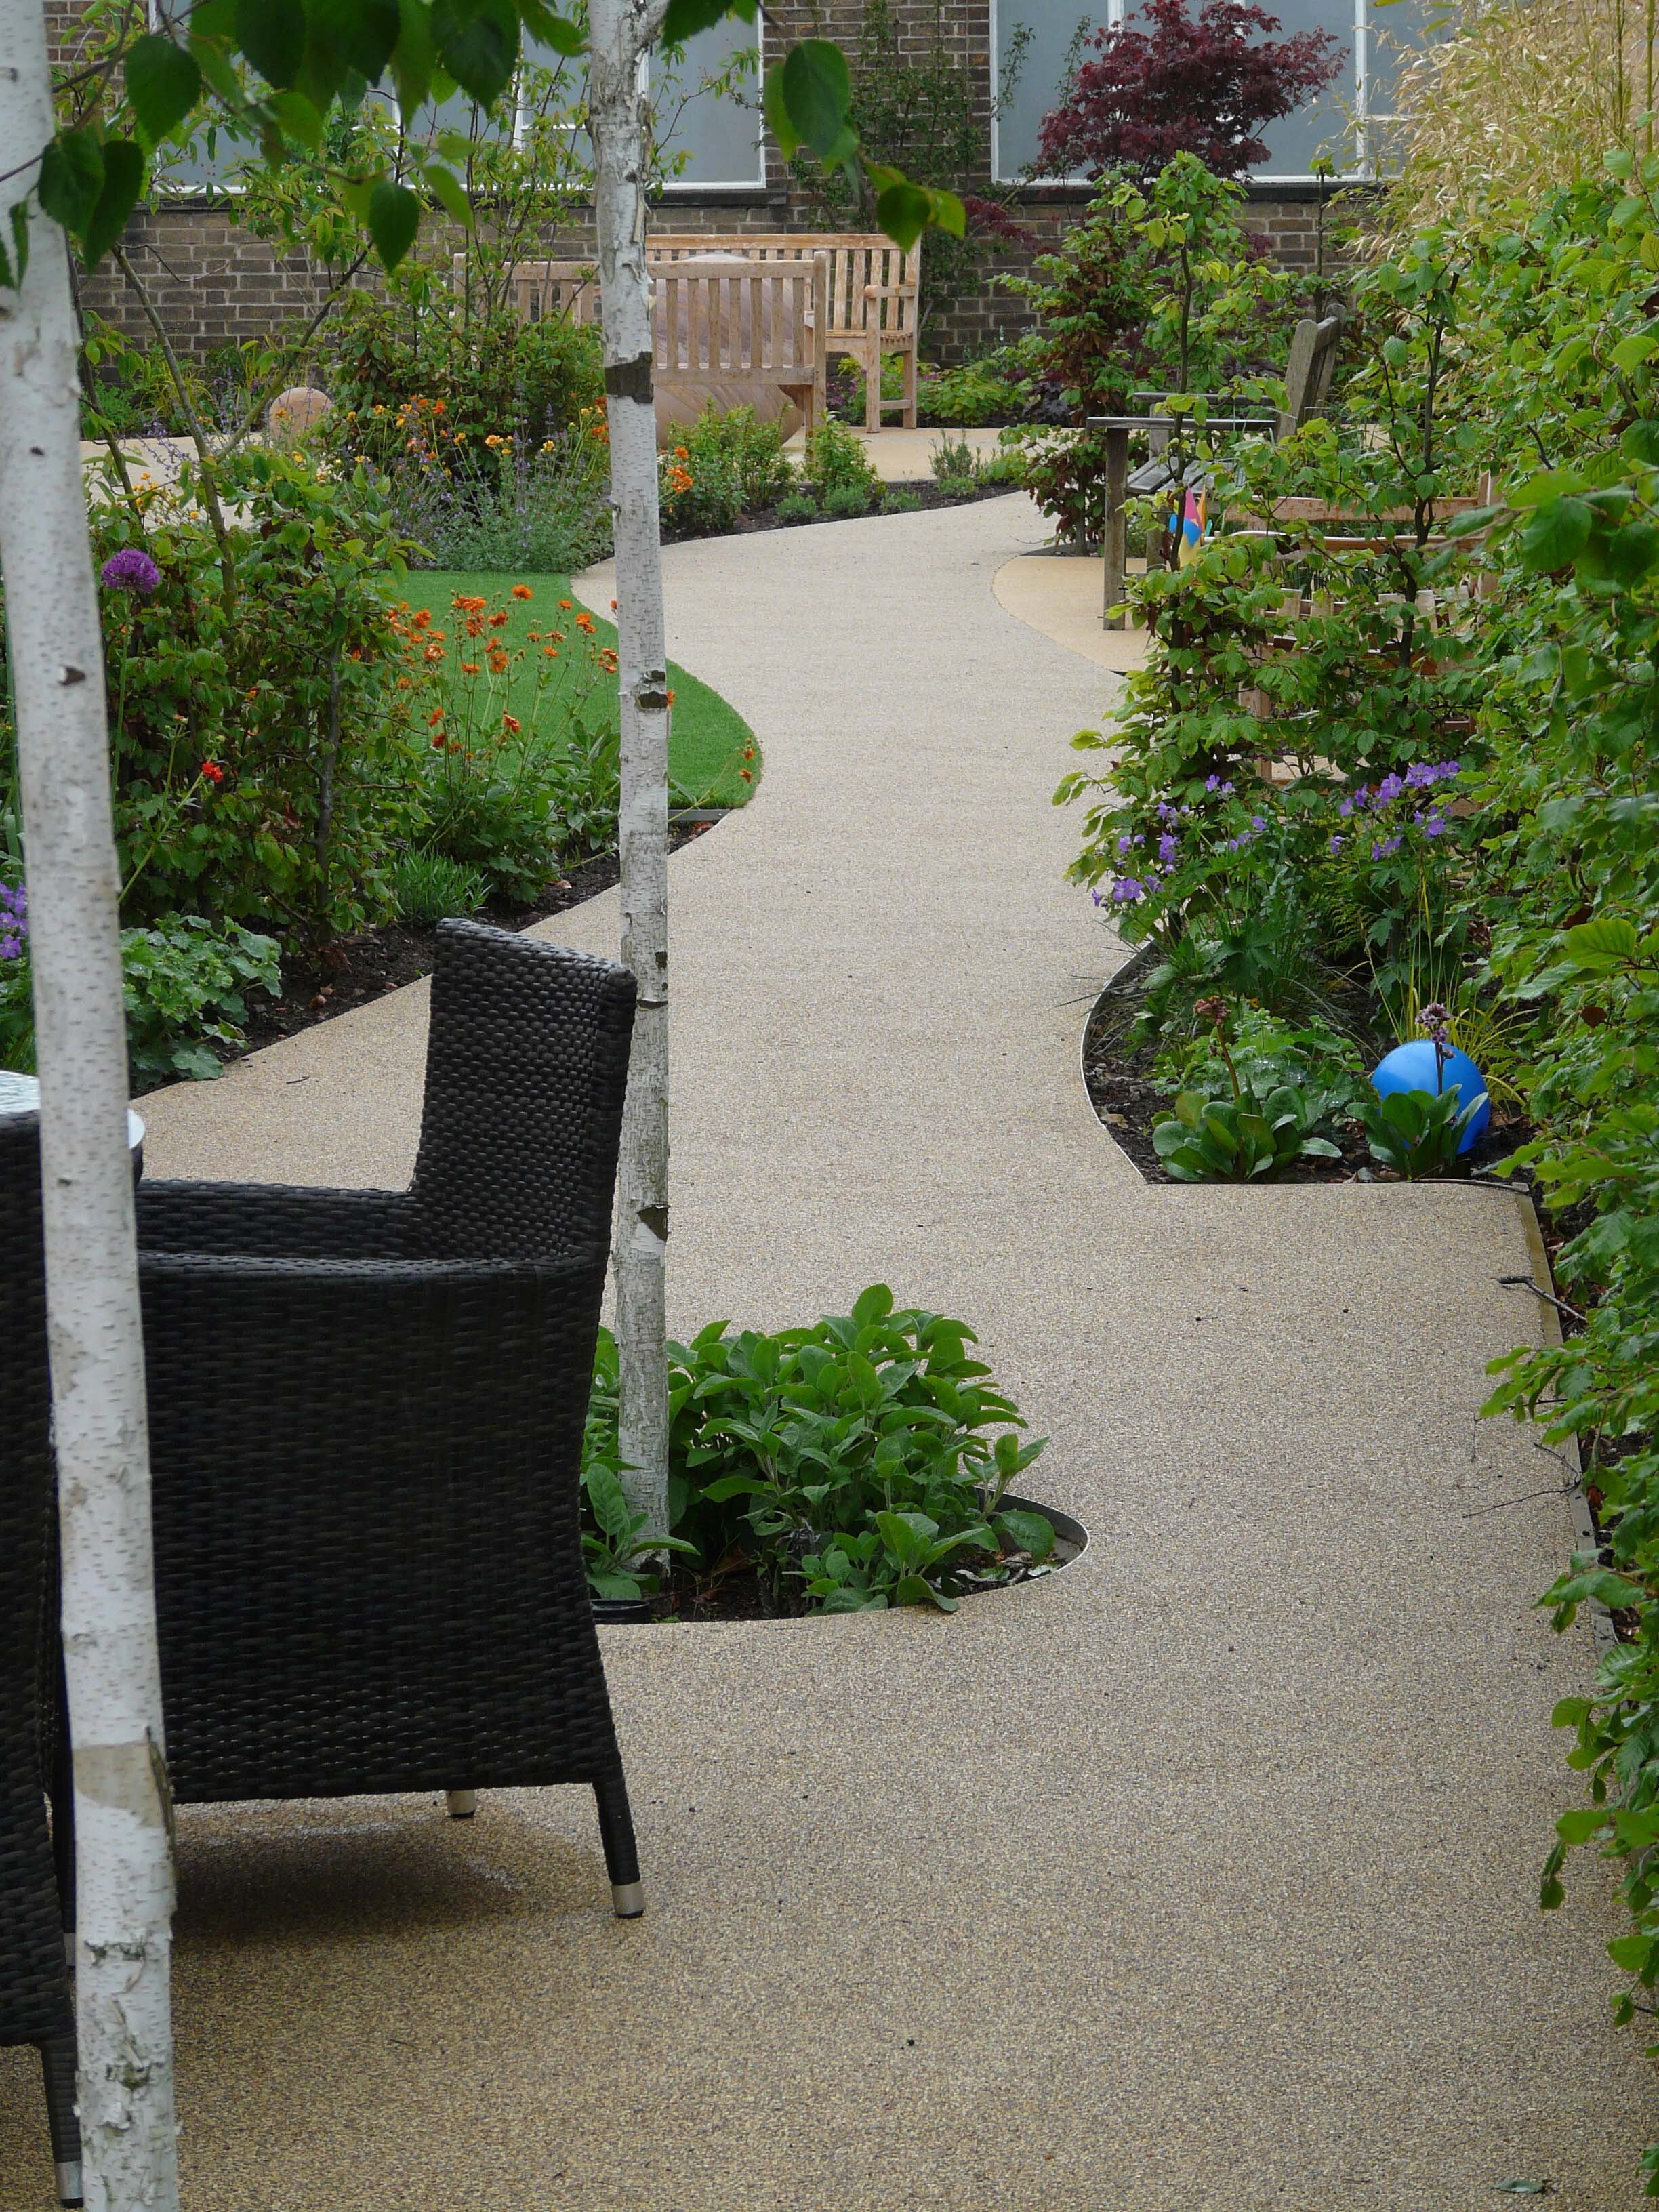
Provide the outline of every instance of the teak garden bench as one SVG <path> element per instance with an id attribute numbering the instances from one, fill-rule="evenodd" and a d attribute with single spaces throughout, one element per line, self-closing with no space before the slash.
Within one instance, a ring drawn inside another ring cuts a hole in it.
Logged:
<path id="1" fill-rule="evenodd" d="M 690 422 L 708 404 L 724 410 L 752 404 L 763 419 L 774 419 L 788 405 L 799 410 L 810 430 L 825 413 L 829 272 L 822 258 L 763 261 L 746 254 L 718 255 L 707 252 L 700 258 L 653 266 L 654 361 L 653 380 L 659 403 L 659 436 L 676 423 Z M 516 264 L 513 272 L 514 304 L 521 320 L 532 321 L 564 314 L 580 325 L 599 320 L 599 289 L 592 264 L 547 261 Z"/>
<path id="2" fill-rule="evenodd" d="M 866 378 L 866 428 L 872 433 L 880 428 L 883 409 L 900 410 L 902 427 L 915 428 L 917 417 L 919 243 L 905 252 L 882 234 L 816 233 L 740 234 L 730 239 L 730 249 L 747 258 L 775 264 L 817 258 L 827 265 L 829 319 L 824 352 L 849 356 L 859 362 Z M 660 266 L 720 252 L 723 241 L 686 234 L 662 234 L 647 239 L 647 260 Z M 887 354 L 900 356 L 903 372 L 902 395 L 884 401 L 881 396 L 881 363 Z"/>

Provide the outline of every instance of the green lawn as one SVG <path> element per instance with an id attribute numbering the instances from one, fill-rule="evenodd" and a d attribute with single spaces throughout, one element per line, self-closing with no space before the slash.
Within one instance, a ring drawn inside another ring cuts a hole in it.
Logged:
<path id="1" fill-rule="evenodd" d="M 674 695 L 670 732 L 670 775 L 688 803 L 739 805 L 750 795 L 755 784 L 742 780 L 744 769 L 757 781 L 762 763 L 751 730 L 730 705 L 696 678 L 671 661 L 667 680 Z M 526 643 L 526 632 L 556 628 L 566 630 L 568 643 L 551 674 L 543 708 L 545 720 L 549 696 L 580 663 L 570 651 L 578 643 L 571 616 L 558 608 L 562 598 L 584 605 L 567 578 L 554 575 L 516 576 L 422 570 L 410 573 L 406 592 L 412 610 L 428 609 L 453 647 L 459 623 L 451 602 L 455 596 L 483 597 L 491 610 L 507 609 L 509 622 L 490 634 L 507 641 L 510 651 Z M 507 680 L 501 706 L 528 724 L 533 707 L 540 646 L 527 646 L 526 658 Z M 595 639 L 600 646 L 615 646 L 615 629 L 595 608 Z M 532 595 L 528 601 L 514 599 L 511 587 L 520 580 L 528 585 Z M 617 678 L 607 679 L 614 700 Z M 744 748 L 753 748 L 753 758 L 744 758 Z"/>

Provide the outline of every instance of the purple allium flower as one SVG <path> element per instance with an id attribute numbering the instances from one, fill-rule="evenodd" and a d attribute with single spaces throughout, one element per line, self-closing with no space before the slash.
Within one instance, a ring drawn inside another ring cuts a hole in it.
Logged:
<path id="1" fill-rule="evenodd" d="M 140 548 L 128 547 L 117 551 L 104 565 L 100 575 L 106 588 L 131 591 L 143 598 L 149 598 L 160 586 L 161 574 L 153 558 Z"/>
<path id="2" fill-rule="evenodd" d="M 1158 857 L 1160 863 L 1168 866 L 1173 864 L 1178 851 L 1178 842 L 1173 835 L 1166 830 L 1160 836 L 1158 842 Z"/>

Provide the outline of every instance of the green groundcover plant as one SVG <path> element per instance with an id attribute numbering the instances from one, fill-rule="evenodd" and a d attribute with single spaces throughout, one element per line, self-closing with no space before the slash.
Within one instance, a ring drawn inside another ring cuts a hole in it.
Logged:
<path id="1" fill-rule="evenodd" d="M 763 1607 L 771 1613 L 849 1612 L 915 1604 L 951 1612 L 964 1593 L 1044 1569 L 1054 1547 L 1053 1527 L 1044 1516 L 1003 1504 L 1008 1487 L 1041 1455 L 1045 1440 L 1022 1441 L 1024 1422 L 969 1349 L 976 1340 L 964 1323 L 918 1310 L 897 1310 L 889 1288 L 866 1288 L 848 1315 L 769 1334 L 712 1322 L 688 1346 L 669 1346 L 672 1533 L 705 1593 L 737 1575 L 753 1575 Z M 585 1525 L 590 1579 L 599 1595 L 638 1596 L 657 1587 L 617 1485 L 617 1355 L 613 1340 L 601 1333 L 584 1455 Z"/>

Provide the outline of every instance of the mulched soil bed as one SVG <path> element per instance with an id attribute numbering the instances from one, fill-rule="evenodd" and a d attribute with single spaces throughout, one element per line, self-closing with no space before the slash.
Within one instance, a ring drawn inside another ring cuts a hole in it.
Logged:
<path id="1" fill-rule="evenodd" d="M 435 964 L 437 929 L 398 922 L 340 939 L 316 962 L 297 956 L 284 958 L 282 966 L 283 994 L 274 1000 L 257 992 L 250 995 L 244 1048 L 221 1053 L 226 1063 L 346 1012 L 430 973 Z M 621 874 L 617 855 L 604 855 L 575 868 L 550 884 L 542 900 L 529 907 L 487 906 L 473 918 L 517 933 L 585 902 L 616 885 Z M 714 825 L 707 822 L 670 826 L 671 851 Z"/>
<path id="2" fill-rule="evenodd" d="M 883 512 L 878 504 L 866 516 L 831 516 L 821 514 L 806 519 L 781 515 L 774 507 L 740 515 L 728 531 L 719 532 L 689 532 L 678 535 L 665 527 L 664 543 L 690 543 L 714 535 L 741 535 L 771 530 L 814 526 L 817 525 L 850 520 L 866 520 Z M 917 495 L 921 511 L 973 504 L 989 498 L 1008 495 L 1024 487 L 1005 483 L 976 486 L 971 493 L 957 496 L 945 495 L 933 478 L 884 484 L 884 491 L 902 491 Z"/>
<path id="3" fill-rule="evenodd" d="M 1155 1121 L 1171 1109 L 1171 1097 L 1152 1079 L 1156 1053 L 1151 1047 L 1127 1052 L 1121 1040 L 1137 1006 L 1133 962 L 1097 1000 L 1085 1029 L 1082 1060 L 1088 1094 L 1098 1118 L 1147 1182 L 1175 1182 L 1157 1153 L 1152 1135 Z M 1343 1147 L 1340 1160 L 1304 1158 L 1275 1180 L 1279 1182 L 1330 1182 L 1393 1179 L 1371 1162 L 1364 1135 L 1352 1125 L 1336 1139 Z M 1531 1135 L 1530 1126 L 1519 1117 L 1499 1122 L 1495 1117 L 1466 1159 L 1473 1174 L 1487 1170 Z"/>

